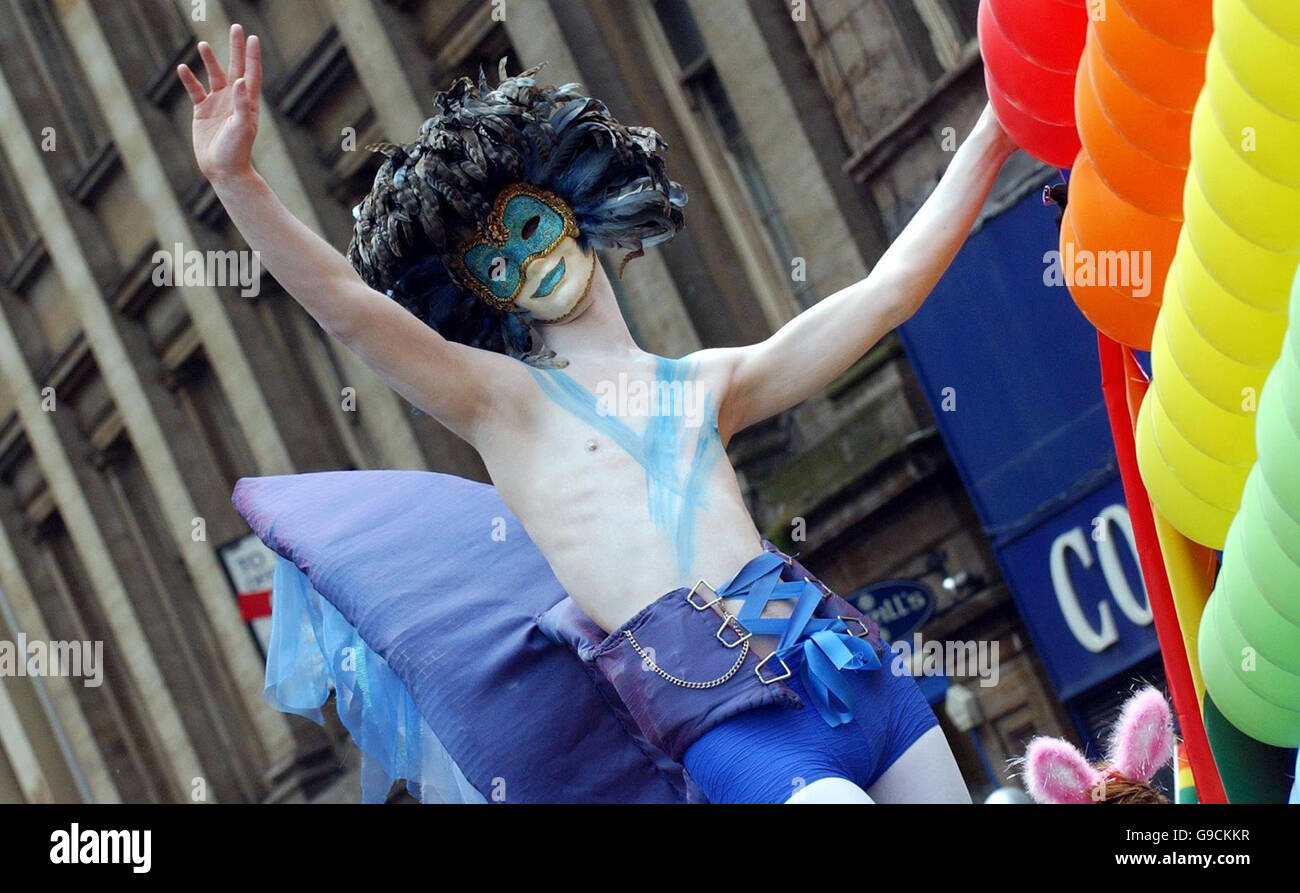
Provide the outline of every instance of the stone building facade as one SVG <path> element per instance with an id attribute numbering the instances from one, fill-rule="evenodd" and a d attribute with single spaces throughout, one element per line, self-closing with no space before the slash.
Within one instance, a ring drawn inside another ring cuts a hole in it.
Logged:
<path id="1" fill-rule="evenodd" d="M 670 143 L 670 172 L 691 192 L 687 229 L 671 244 L 631 264 L 616 288 L 634 334 L 645 348 L 674 357 L 702 347 L 759 341 L 815 300 L 864 277 L 936 181 L 985 101 L 974 42 L 974 0 L 177 0 L 0 0 L 0 584 L 0 641 L 102 641 L 102 684 L 62 675 L 0 677 L 0 802 L 266 801 L 355 797 L 355 750 L 335 722 L 322 728 L 275 713 L 262 702 L 262 656 L 226 557 L 249 536 L 228 498 L 238 477 L 332 469 L 410 467 L 486 479 L 474 452 L 406 405 L 264 276 L 254 297 L 210 277 L 159 285 L 157 254 L 244 247 L 191 158 L 188 102 L 172 71 L 183 60 L 198 70 L 197 40 L 223 47 L 233 20 L 263 37 L 266 73 L 256 165 L 293 212 L 341 249 L 350 235 L 350 209 L 368 189 L 377 159 L 361 147 L 380 139 L 409 140 L 427 114 L 430 95 L 457 75 L 547 63 L 547 80 L 582 82 L 623 120 L 653 124 Z M 730 449 L 760 528 L 842 592 L 881 578 L 917 577 L 941 594 L 927 636 L 1000 642 L 1001 685 L 972 687 L 983 721 L 968 733 L 944 724 L 973 789 L 992 785 L 1028 735 L 1064 727 L 994 561 L 897 340 L 889 337 L 816 400 L 737 437 Z M 1010 197 L 1040 172 L 1022 159 L 998 188 Z M 944 589 L 963 570 L 971 584 Z"/>

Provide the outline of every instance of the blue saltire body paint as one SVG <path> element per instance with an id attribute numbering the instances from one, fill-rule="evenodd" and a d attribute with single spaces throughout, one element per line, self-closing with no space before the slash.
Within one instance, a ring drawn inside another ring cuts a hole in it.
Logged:
<path id="1" fill-rule="evenodd" d="M 650 407 L 647 424 L 642 432 L 635 431 L 624 420 L 602 408 L 602 401 L 563 370 L 527 367 L 545 395 L 557 405 L 611 439 L 645 470 L 647 483 L 647 508 L 650 519 L 671 544 L 680 574 L 688 573 L 694 557 L 695 520 L 704 498 L 704 482 L 711 467 L 724 453 L 717 428 L 711 396 L 702 405 L 702 424 L 688 425 L 679 400 L 676 406 L 664 407 L 656 404 Z M 654 386 L 667 393 L 679 392 L 693 382 L 694 363 L 657 357 Z M 693 450 L 689 442 L 692 432 L 696 434 Z"/>

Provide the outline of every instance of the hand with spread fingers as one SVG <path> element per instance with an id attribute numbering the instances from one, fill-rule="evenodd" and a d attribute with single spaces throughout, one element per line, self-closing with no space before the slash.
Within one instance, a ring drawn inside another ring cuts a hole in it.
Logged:
<path id="1" fill-rule="evenodd" d="M 241 25 L 233 24 L 230 31 L 230 58 L 228 71 L 222 67 L 211 45 L 202 41 L 197 45 L 208 79 L 207 89 L 186 64 L 177 66 L 177 73 L 194 106 L 192 133 L 194 152 L 200 170 L 210 181 L 249 173 L 252 169 L 251 152 L 258 125 L 259 97 L 262 71 L 259 39 L 255 36 L 246 36 Z"/>

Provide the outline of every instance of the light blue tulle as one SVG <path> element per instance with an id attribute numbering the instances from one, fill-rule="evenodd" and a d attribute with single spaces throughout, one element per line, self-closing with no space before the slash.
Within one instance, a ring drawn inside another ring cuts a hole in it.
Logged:
<path id="1" fill-rule="evenodd" d="M 276 709 L 300 715 L 322 724 L 321 708 L 334 688 L 338 716 L 362 752 L 362 800 L 369 803 L 384 802 L 395 780 L 405 778 L 408 791 L 421 802 L 484 803 L 485 797 L 471 785 L 418 711 L 407 689 L 383 658 L 370 648 L 340 612 L 317 592 L 303 572 L 289 560 L 279 556 L 274 574 L 272 593 L 273 615 L 264 691 L 266 700 Z"/>

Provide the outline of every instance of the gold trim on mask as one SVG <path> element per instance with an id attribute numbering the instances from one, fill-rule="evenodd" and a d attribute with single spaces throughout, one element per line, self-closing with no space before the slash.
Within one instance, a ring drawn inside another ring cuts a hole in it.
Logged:
<path id="1" fill-rule="evenodd" d="M 527 182 L 516 182 L 502 188 L 494 200 L 491 213 L 487 220 L 481 222 L 475 232 L 460 243 L 453 259 L 454 271 L 463 286 L 490 306 L 502 312 L 512 312 L 515 308 L 515 300 L 522 289 L 528 267 L 536 260 L 550 254 L 566 236 L 578 239 L 580 232 L 569 204 L 557 195 Z M 545 252 L 529 256 L 520 267 L 518 286 L 508 298 L 500 298 L 470 272 L 464 262 L 464 255 L 473 244 L 482 243 L 498 247 L 505 245 L 510 237 L 502 222 L 506 204 L 513 198 L 520 195 L 527 195 L 545 204 L 561 216 L 564 226 L 557 241 Z"/>

